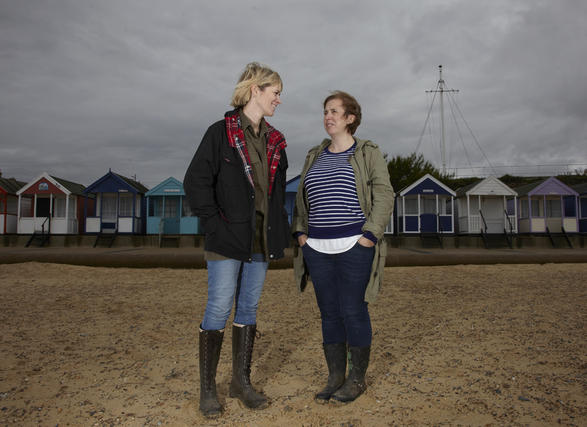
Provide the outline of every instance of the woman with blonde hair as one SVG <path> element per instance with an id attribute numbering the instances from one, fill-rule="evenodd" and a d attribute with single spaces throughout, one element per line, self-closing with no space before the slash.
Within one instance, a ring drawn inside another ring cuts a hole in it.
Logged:
<path id="1" fill-rule="evenodd" d="M 204 315 L 199 331 L 200 390 L 200 410 L 207 417 L 218 416 L 223 409 L 217 398 L 215 377 L 226 323 L 234 304 L 235 312 L 232 333 L 233 370 L 229 394 L 241 400 L 249 408 L 261 409 L 268 405 L 267 397 L 253 389 L 250 380 L 250 368 L 256 329 L 256 313 L 269 261 L 282 258 L 290 238 L 287 216 L 284 208 L 287 161 L 285 137 L 263 119 L 273 115 L 281 100 L 282 82 L 278 73 L 263 65 L 253 62 L 246 66 L 234 90 L 231 105 L 236 108 L 226 113 L 223 118 L 210 126 L 204 136 L 185 175 L 184 187 L 190 208 L 200 219 L 205 235 L 205 256 L 208 272 L 208 298 Z"/>

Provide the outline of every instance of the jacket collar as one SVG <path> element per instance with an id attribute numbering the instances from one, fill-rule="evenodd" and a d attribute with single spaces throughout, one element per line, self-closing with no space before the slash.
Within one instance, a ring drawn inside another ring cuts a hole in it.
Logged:
<path id="1" fill-rule="evenodd" d="M 321 143 L 320 145 L 316 146 L 309 151 L 313 154 L 314 154 L 322 152 L 323 150 L 331 144 L 331 139 L 327 138 L 325 138 Z M 356 141 L 357 145 L 355 152 L 358 152 L 362 150 L 364 145 L 372 142 L 369 140 L 364 140 L 354 137 L 355 141 Z"/>
<path id="2" fill-rule="evenodd" d="M 225 113 L 225 124 L 229 145 L 237 150 L 243 164 L 245 175 L 251 186 L 254 190 L 253 172 L 241 121 L 241 108 Z M 268 194 L 271 195 L 278 165 L 281 157 L 281 153 L 287 145 L 284 136 L 267 122 L 264 121 L 268 167 L 268 177 L 269 181 Z"/>

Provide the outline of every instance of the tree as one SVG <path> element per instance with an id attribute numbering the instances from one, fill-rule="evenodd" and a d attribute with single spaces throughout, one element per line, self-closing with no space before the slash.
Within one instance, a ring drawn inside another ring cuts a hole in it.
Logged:
<path id="1" fill-rule="evenodd" d="M 392 158 L 387 165 L 391 183 L 395 191 L 398 192 L 407 186 L 413 183 L 423 176 L 429 174 L 441 181 L 451 180 L 452 175 L 444 175 L 428 161 L 424 159 L 423 154 L 413 153 L 406 157 L 398 155 Z"/>

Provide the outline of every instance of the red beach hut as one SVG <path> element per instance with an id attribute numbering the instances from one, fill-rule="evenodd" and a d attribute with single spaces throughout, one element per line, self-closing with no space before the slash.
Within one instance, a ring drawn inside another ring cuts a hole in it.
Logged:
<path id="1" fill-rule="evenodd" d="M 83 223 L 84 198 L 83 193 L 85 188 L 83 185 L 52 176 L 45 172 L 24 186 L 17 192 L 18 198 L 18 234 L 40 234 L 46 235 L 57 234 L 79 234 Z M 93 198 L 89 203 L 93 204 Z"/>
<path id="2" fill-rule="evenodd" d="M 18 181 L 14 178 L 3 178 L 0 172 L 0 234 L 9 234 L 17 232 L 18 208 L 18 200 L 17 191 L 26 183 Z"/>

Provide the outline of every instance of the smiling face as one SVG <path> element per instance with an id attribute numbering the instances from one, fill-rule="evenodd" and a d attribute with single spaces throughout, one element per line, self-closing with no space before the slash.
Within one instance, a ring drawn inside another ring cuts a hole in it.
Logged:
<path id="1" fill-rule="evenodd" d="M 334 98 L 327 102 L 324 109 L 324 127 L 329 136 L 333 137 L 347 133 L 351 134 L 346 127 L 355 120 L 355 116 L 351 114 L 347 115 L 344 109 L 342 99 Z"/>
<path id="2" fill-rule="evenodd" d="M 257 86 L 252 89 L 252 100 L 260 110 L 263 116 L 267 116 L 271 117 L 274 113 L 276 108 L 281 102 L 280 98 L 281 90 L 281 86 L 277 85 L 271 85 L 261 89 Z"/>

